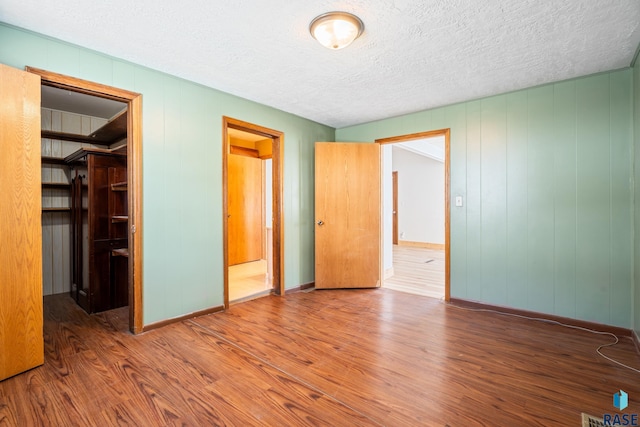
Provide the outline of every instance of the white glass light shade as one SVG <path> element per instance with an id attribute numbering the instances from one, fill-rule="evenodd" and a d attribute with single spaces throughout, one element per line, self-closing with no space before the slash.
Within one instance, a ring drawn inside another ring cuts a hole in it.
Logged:
<path id="1" fill-rule="evenodd" d="M 315 18 L 310 25 L 310 33 L 317 41 L 327 48 L 337 50 L 345 47 L 352 43 L 363 31 L 364 25 L 360 19 L 354 15 L 344 12 L 329 12 Z"/>

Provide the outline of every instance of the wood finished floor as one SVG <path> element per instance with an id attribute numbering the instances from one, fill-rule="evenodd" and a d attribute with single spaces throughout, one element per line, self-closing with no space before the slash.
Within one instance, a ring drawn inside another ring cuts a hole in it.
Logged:
<path id="1" fill-rule="evenodd" d="M 267 275 L 267 260 L 259 260 L 236 265 L 229 266 L 229 296 L 230 302 L 243 301 L 258 295 L 266 294 L 273 289 L 273 284 L 269 279 Z"/>
<path id="2" fill-rule="evenodd" d="M 582 411 L 598 416 L 613 411 L 612 394 L 621 388 L 629 394 L 631 404 L 627 412 L 639 412 L 640 375 L 613 365 L 595 354 L 595 347 L 611 339 L 547 324 L 493 314 L 463 311 L 433 299 L 385 289 L 298 292 L 282 298 L 271 296 L 232 306 L 228 311 L 180 322 L 136 336 L 126 333 L 127 308 L 88 317 L 67 295 L 45 297 L 45 365 L 0 383 L 0 426 L 169 426 L 184 425 L 285 426 L 308 425 L 347 426 L 578 426 Z M 603 350 L 609 355 L 640 368 L 640 360 L 629 338 L 623 338 L 617 347 Z"/>
<path id="3" fill-rule="evenodd" d="M 393 276 L 385 279 L 383 286 L 393 290 L 442 299 L 445 293 L 445 256 L 443 250 L 437 250 L 408 246 L 393 245 L 393 264 L 394 272 Z"/>

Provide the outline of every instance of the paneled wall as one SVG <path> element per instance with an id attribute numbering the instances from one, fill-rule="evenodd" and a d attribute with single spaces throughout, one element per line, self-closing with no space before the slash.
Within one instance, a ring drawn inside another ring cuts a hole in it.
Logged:
<path id="1" fill-rule="evenodd" d="M 43 295 L 48 295 L 69 292 L 71 283 L 71 245 L 70 212 L 43 212 L 42 216 L 43 256 Z M 61 111 L 41 107 L 41 129 L 46 130 L 58 131 L 69 133 L 87 135 L 96 130 L 108 121 L 105 119 Z M 81 147 L 92 145 L 81 143 L 41 138 L 41 156 L 63 158 L 74 152 Z M 44 187 L 42 191 L 42 208 L 62 207 L 66 208 L 70 207 L 70 193 L 68 189 L 48 188 Z M 68 167 L 64 165 L 58 165 L 42 164 L 42 182 L 70 184 L 70 172 Z"/>
<path id="2" fill-rule="evenodd" d="M 451 128 L 451 296 L 625 327 L 632 326 L 633 246 L 633 195 L 632 70 L 626 69 L 553 84 L 337 130 L 336 140 L 364 141 L 442 128 Z M 464 197 L 464 207 L 455 207 L 454 196 Z"/>
<path id="3" fill-rule="evenodd" d="M 314 281 L 313 164 L 314 141 L 334 141 L 335 132 L 333 128 L 138 65 L 0 23 L 0 62 L 21 69 L 28 65 L 136 92 L 142 94 L 143 218 L 143 321 L 145 325 L 223 304 L 222 231 L 222 116 L 227 116 L 284 132 L 284 248 L 285 252 L 284 281 L 287 289 Z"/>

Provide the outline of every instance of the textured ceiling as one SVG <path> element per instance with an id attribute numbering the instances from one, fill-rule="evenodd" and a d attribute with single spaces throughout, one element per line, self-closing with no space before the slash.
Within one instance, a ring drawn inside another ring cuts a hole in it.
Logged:
<path id="1" fill-rule="evenodd" d="M 640 0 L 493 0 L 351 0 L 347 1 L 237 0 L 232 1 L 118 0 L 95 2 L 80 0 L 1 0 L 0 21 L 93 49 L 280 109 L 337 128 L 560 80 L 630 66 L 640 39 Z M 365 33 L 349 47 L 335 52 L 324 48 L 309 36 L 308 25 L 315 16 L 333 10 L 353 12 L 365 22 Z"/>

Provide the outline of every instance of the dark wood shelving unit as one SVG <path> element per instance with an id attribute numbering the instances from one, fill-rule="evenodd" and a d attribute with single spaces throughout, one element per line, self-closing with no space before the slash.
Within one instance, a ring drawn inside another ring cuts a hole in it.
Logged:
<path id="1" fill-rule="evenodd" d="M 128 303 L 128 252 L 128 247 L 127 162 L 126 155 L 108 149 L 84 147 L 64 158 L 72 170 L 73 184 L 71 195 L 72 212 L 71 219 L 73 252 L 72 261 L 72 298 L 90 314 L 120 307 Z"/>

